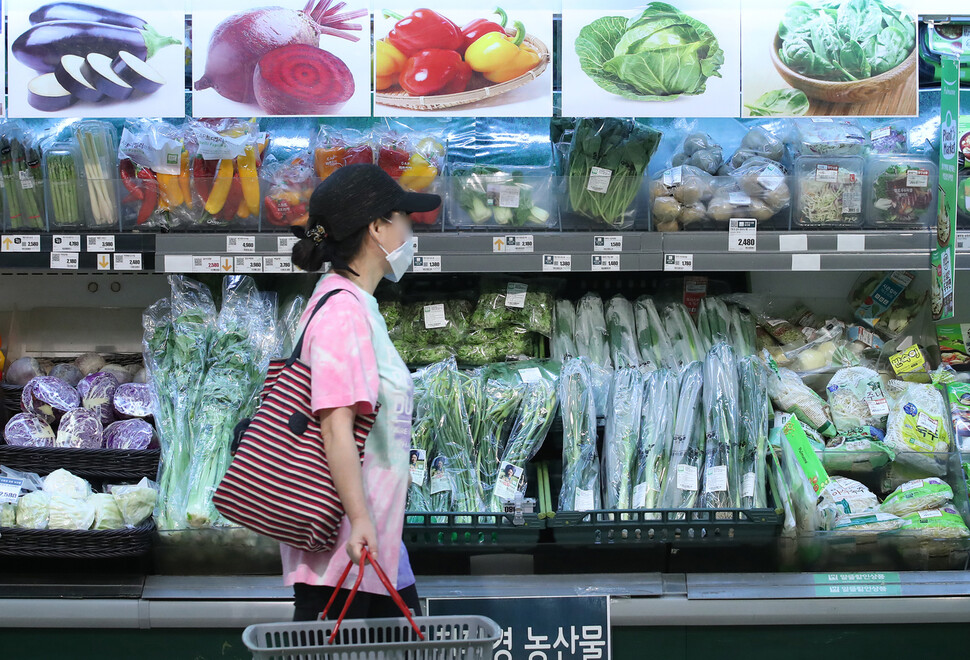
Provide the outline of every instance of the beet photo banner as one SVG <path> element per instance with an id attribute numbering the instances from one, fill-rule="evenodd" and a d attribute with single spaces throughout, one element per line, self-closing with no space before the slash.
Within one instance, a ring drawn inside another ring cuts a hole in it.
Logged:
<path id="1" fill-rule="evenodd" d="M 98 0 L 94 2 L 63 2 L 45 3 L 41 0 L 13 0 L 7 4 L 8 22 L 8 94 L 9 116 L 20 118 L 76 117 L 180 117 L 185 115 L 184 6 L 180 3 L 133 4 L 122 0 Z"/>
<path id="2" fill-rule="evenodd" d="M 199 117 L 323 116 L 370 116 L 370 25 L 368 4 L 358 0 L 312 0 L 304 6 L 301 0 L 283 0 L 276 6 L 267 6 L 266 0 L 199 0 L 192 5 L 193 63 L 192 71 L 193 115 Z"/>

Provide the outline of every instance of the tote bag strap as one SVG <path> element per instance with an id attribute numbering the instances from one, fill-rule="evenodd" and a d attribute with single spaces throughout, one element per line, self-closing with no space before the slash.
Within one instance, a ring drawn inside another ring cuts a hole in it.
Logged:
<path id="1" fill-rule="evenodd" d="M 306 333 L 313 319 L 316 315 L 330 298 L 337 293 L 345 291 L 352 294 L 348 289 L 335 289 L 323 295 L 308 318 L 303 330 L 299 338 L 294 347 L 294 350 L 287 362 L 285 366 L 290 367 L 300 358 Z"/>

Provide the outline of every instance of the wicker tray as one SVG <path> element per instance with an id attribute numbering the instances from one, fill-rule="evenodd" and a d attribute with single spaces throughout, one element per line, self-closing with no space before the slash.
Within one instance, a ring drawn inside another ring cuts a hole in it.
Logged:
<path id="1" fill-rule="evenodd" d="M 152 534 L 155 528 L 154 523 L 150 522 L 139 527 L 114 530 L 41 530 L 14 528 L 0 528 L 0 556 L 6 556 L 84 559 L 97 559 L 136 556 L 146 554 L 151 548 Z"/>
<path id="2" fill-rule="evenodd" d="M 107 449 L 27 447 L 0 444 L 0 464 L 13 469 L 45 475 L 62 468 L 82 478 L 102 480 L 140 480 L 143 476 L 154 480 L 157 475 L 160 449 L 137 450 Z"/>
<path id="3" fill-rule="evenodd" d="M 528 33 L 523 41 L 524 45 L 528 45 L 535 49 L 540 58 L 539 63 L 531 70 L 509 81 L 491 85 L 458 93 L 415 97 L 402 90 L 390 92 L 376 92 L 375 103 L 412 110 L 439 110 L 473 103 L 504 94 L 537 79 L 546 69 L 550 60 L 550 53 L 548 48 L 543 42 Z"/>

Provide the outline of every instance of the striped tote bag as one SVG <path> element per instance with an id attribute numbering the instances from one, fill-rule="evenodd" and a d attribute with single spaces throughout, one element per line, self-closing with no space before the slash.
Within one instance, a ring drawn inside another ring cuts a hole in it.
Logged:
<path id="1" fill-rule="evenodd" d="M 310 408 L 311 370 L 300 359 L 305 333 L 304 329 L 289 360 L 272 360 L 261 395 L 261 403 L 252 419 L 242 432 L 238 448 L 227 472 L 213 495 L 213 503 L 218 511 L 229 520 L 258 533 L 299 549 L 314 552 L 333 549 L 344 512 L 332 478 L 323 444 L 319 422 Z M 365 441 L 376 419 L 376 413 L 358 416 L 355 421 L 354 434 L 359 454 L 362 461 Z M 343 289 L 325 293 L 310 317 L 317 314 L 329 298 Z"/>

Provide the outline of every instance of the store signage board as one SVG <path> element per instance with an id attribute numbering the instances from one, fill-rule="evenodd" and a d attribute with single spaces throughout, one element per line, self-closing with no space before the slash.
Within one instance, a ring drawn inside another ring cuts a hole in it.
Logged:
<path id="1" fill-rule="evenodd" d="M 959 85 L 960 81 L 958 56 L 943 55 L 942 60 L 940 157 L 937 226 L 937 242 L 932 254 L 931 266 L 933 279 L 931 308 L 934 320 L 945 320 L 954 317 L 954 292 L 957 202 L 958 198 L 958 121 L 960 105 Z"/>
<path id="2" fill-rule="evenodd" d="M 901 579 L 899 573 L 826 573 L 813 575 L 816 597 L 863 597 L 896 596 L 902 595 Z"/>
<path id="3" fill-rule="evenodd" d="M 610 624 L 610 596 L 538 596 L 537 597 L 495 598 L 428 599 L 428 615 L 433 616 L 481 615 L 493 619 L 503 631 L 500 639 L 493 647 L 493 659 L 498 660 L 608 660 L 612 657 Z"/>

